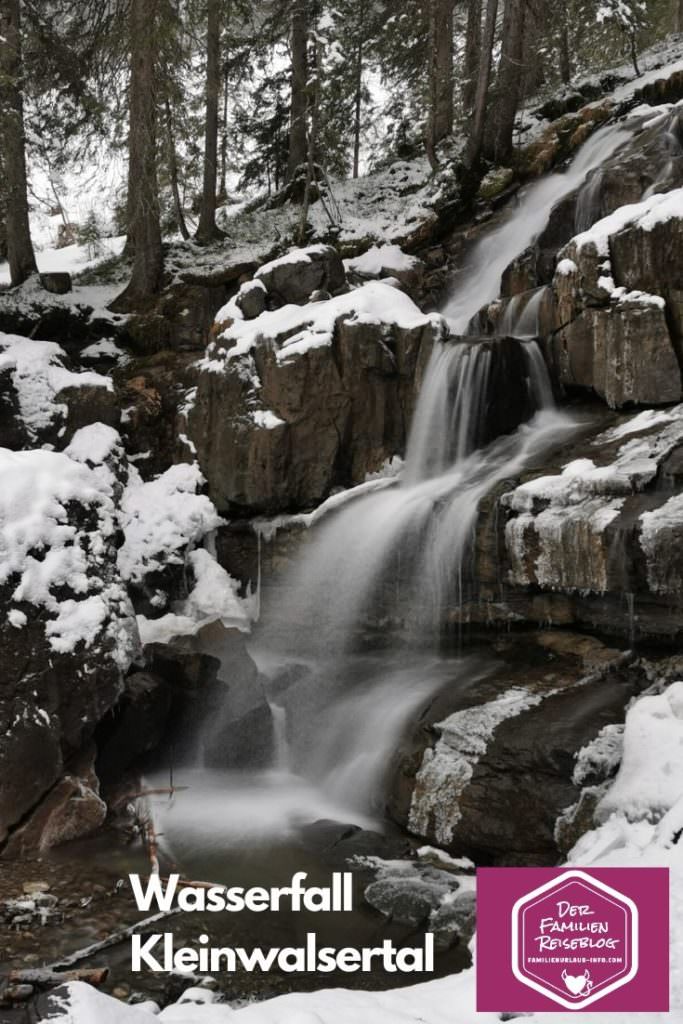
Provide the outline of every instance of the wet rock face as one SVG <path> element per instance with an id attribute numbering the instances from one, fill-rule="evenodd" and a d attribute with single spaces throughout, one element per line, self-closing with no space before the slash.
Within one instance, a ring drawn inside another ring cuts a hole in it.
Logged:
<path id="1" fill-rule="evenodd" d="M 362 483 L 367 473 L 379 470 L 387 459 L 403 451 L 417 389 L 431 350 L 442 329 L 440 324 L 421 314 L 408 298 L 386 285 L 372 283 L 343 297 L 344 306 L 334 299 L 309 304 L 299 312 L 265 313 L 252 321 L 236 321 L 209 350 L 201 368 L 196 396 L 188 415 L 188 431 L 209 486 L 209 494 L 220 511 L 241 514 L 303 509 L 321 502 L 334 487 Z M 379 315 L 365 315 L 375 302 Z"/>
<path id="2" fill-rule="evenodd" d="M 678 554 L 683 530 L 683 501 L 680 495 L 683 458 L 683 412 L 680 406 L 601 420 L 609 429 L 583 428 L 583 435 L 564 445 L 537 466 L 530 465 L 513 488 L 508 480 L 481 503 L 468 586 L 472 598 L 446 615 L 454 622 L 493 625 L 514 622 L 547 622 L 557 626 L 578 625 L 622 638 L 626 644 L 641 639 L 656 643 L 683 637 L 683 568 Z"/>
<path id="3" fill-rule="evenodd" d="M 498 645 L 505 659 L 505 669 L 492 669 L 456 694 L 446 693 L 438 697 L 405 753 L 396 774 L 390 802 L 391 814 L 412 832 L 456 855 L 466 854 L 479 862 L 510 865 L 554 863 L 559 855 L 554 826 L 559 815 L 578 799 L 581 786 L 574 780 L 575 757 L 608 723 L 622 722 L 626 703 L 647 684 L 643 673 L 618 667 L 621 653 L 586 637 L 551 632 L 525 638 L 523 658 L 516 657 L 513 640 Z"/>

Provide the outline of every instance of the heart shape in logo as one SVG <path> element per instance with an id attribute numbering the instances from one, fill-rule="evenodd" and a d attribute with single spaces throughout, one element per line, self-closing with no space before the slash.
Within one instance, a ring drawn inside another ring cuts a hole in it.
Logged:
<path id="1" fill-rule="evenodd" d="M 585 975 L 577 976 L 573 976 L 565 973 L 563 979 L 567 988 L 571 993 L 572 995 L 577 996 L 582 992 L 586 985 L 586 979 Z"/>

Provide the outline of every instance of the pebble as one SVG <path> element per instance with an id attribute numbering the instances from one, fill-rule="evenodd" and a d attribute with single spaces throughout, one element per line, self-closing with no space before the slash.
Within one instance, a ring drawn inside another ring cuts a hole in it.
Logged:
<path id="1" fill-rule="evenodd" d="M 48 883 L 41 881 L 31 881 L 23 883 L 22 888 L 23 893 L 27 895 L 36 895 L 40 893 L 44 893 L 49 891 L 50 887 Z"/>
<path id="2" fill-rule="evenodd" d="M 113 990 L 111 994 L 115 998 L 121 1000 L 127 1000 L 130 994 L 130 987 L 125 984 L 118 984 Z"/>

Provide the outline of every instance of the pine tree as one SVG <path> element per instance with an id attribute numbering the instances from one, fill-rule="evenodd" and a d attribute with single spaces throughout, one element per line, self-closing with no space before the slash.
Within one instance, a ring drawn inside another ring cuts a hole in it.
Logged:
<path id="1" fill-rule="evenodd" d="M 102 233 L 100 221 L 94 209 L 91 208 L 86 219 L 82 225 L 78 227 L 77 234 L 77 238 L 78 244 L 86 248 L 89 260 L 92 260 L 102 255 L 103 251 L 102 240 Z"/>
<path id="2" fill-rule="evenodd" d="M 644 0 L 601 0 L 601 4 L 597 14 L 597 19 L 600 24 L 614 24 L 624 33 L 636 76 L 641 76 L 637 58 L 637 38 L 639 33 L 645 26 L 647 19 L 647 7 Z"/>

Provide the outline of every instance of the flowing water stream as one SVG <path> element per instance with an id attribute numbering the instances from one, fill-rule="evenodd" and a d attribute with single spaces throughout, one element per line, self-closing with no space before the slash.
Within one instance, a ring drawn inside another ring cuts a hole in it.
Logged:
<path id="1" fill-rule="evenodd" d="M 382 826 L 384 776 L 403 735 L 438 691 L 447 686 L 463 686 L 487 668 L 479 657 L 438 654 L 438 636 L 445 609 L 458 606 L 463 597 L 479 503 L 496 483 L 519 472 L 533 458 L 568 436 L 575 423 L 555 407 L 543 357 L 533 338 L 541 297 L 533 297 L 505 329 L 524 340 L 524 376 L 535 415 L 515 431 L 481 448 L 482 418 L 486 416 L 494 355 L 491 345 L 455 341 L 435 347 L 417 404 L 402 475 L 382 489 L 352 501 L 324 519 L 279 593 L 287 593 L 286 601 L 264 602 L 262 620 L 250 648 L 264 680 L 273 717 L 274 743 L 271 766 L 261 771 L 218 773 L 196 765 L 177 776 L 189 788 L 169 802 L 160 797 L 153 808 L 168 848 L 183 864 L 231 849 L 247 851 L 296 842 L 309 823 L 325 818 L 369 828 Z M 481 306 L 497 297 L 502 271 L 543 230 L 553 205 L 584 182 L 592 190 L 590 175 L 631 135 L 617 126 L 599 130 L 580 150 L 566 172 L 550 175 L 525 189 L 497 225 L 479 241 L 443 310 L 460 336 Z M 386 642 L 380 651 L 358 645 L 359 637 L 368 626 L 378 627 Z"/>

